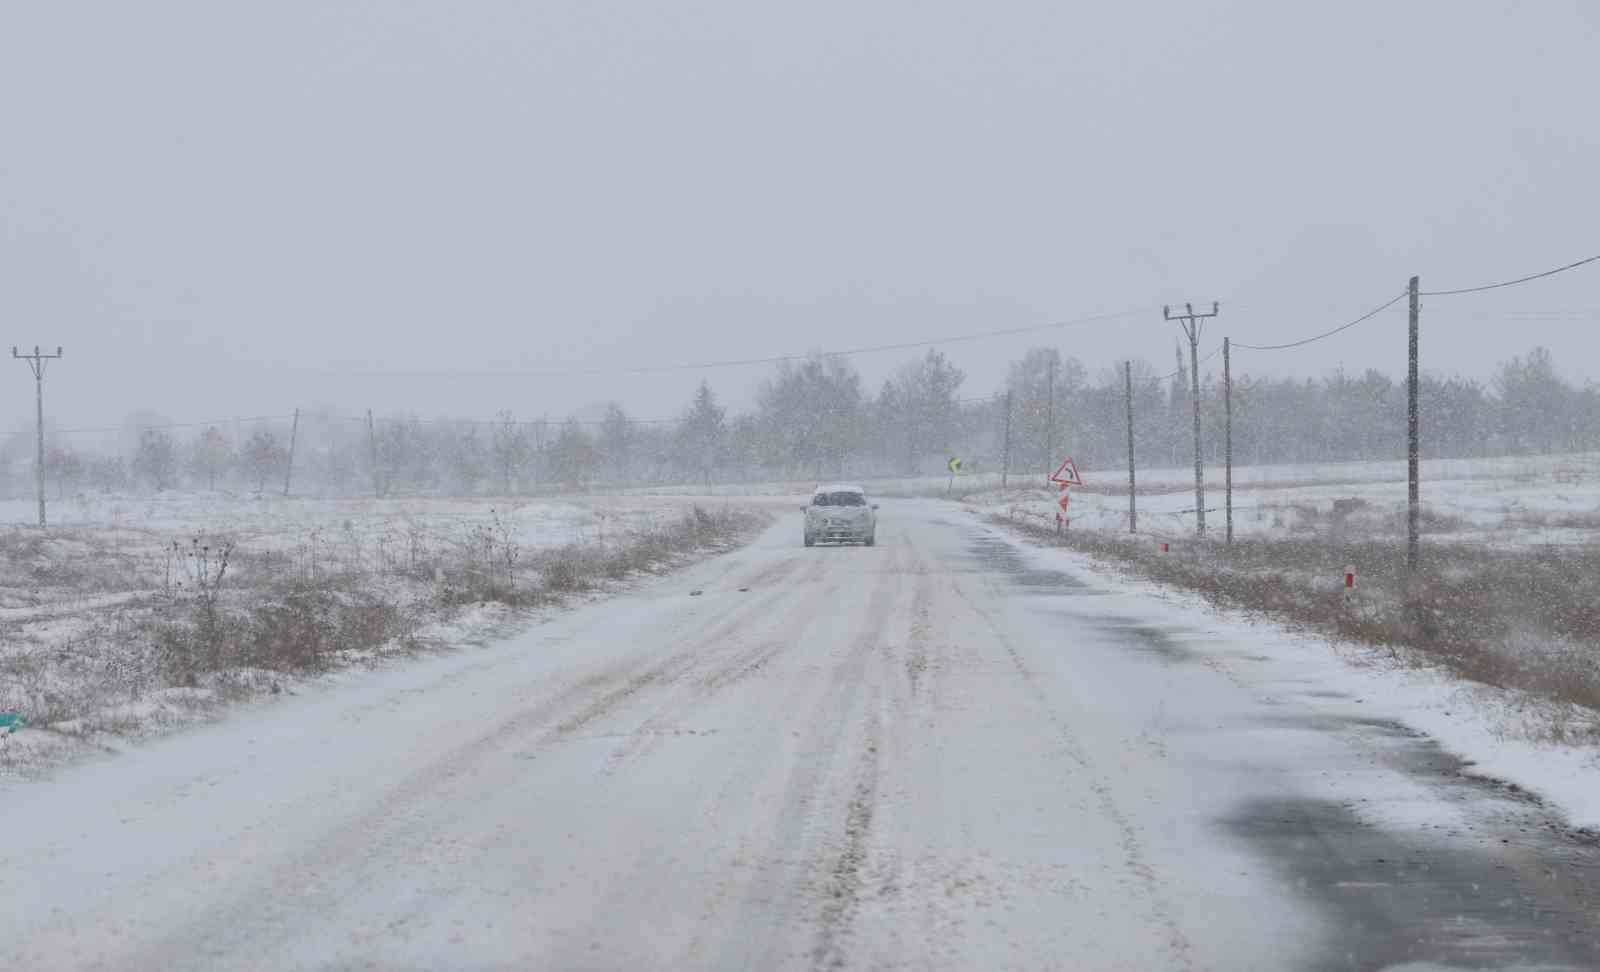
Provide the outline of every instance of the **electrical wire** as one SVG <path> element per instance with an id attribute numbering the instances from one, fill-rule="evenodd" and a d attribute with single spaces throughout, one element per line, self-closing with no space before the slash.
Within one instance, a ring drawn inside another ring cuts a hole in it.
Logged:
<path id="1" fill-rule="evenodd" d="M 933 339 L 860 347 L 841 350 L 786 354 L 762 357 L 628 368 L 535 371 L 531 370 L 431 370 L 389 371 L 320 370 L 319 373 L 363 377 L 491 377 L 550 378 L 648 374 L 773 364 L 806 360 L 814 354 L 824 358 L 847 357 L 865 354 L 914 349 L 1090 325 L 1151 312 L 1149 307 L 1143 307 L 1043 324 L 1001 329 Z"/>
<path id="2" fill-rule="evenodd" d="M 289 414 L 231 418 L 179 423 L 168 423 L 140 426 L 110 426 L 87 428 L 71 428 L 55 430 L 63 434 L 78 433 L 143 432 L 239 423 L 282 420 L 290 420 L 293 416 Z"/>
<path id="3" fill-rule="evenodd" d="M 582 377 L 612 375 L 632 375 L 784 363 L 807 359 L 813 353 L 618 369 L 590 369 L 563 371 L 498 370 L 494 371 L 366 371 L 330 370 L 321 373 L 366 377 Z M 841 357 L 929 347 L 1094 324 L 1149 312 L 1149 308 L 1138 308 L 1038 325 L 1002 329 L 927 340 L 893 343 L 826 352 L 812 352 L 823 357 Z M 271 415 L 142 426 L 113 426 L 60 429 L 61 433 L 139 432 L 290 419 L 290 415 Z M 1296 341 L 1273 345 L 1256 345 L 1235 341 L 1230 346 L 1255 351 L 1289 350 L 1312 344 L 1364 323 L 1408 296 L 1409 291 L 1405 291 L 1356 319 L 1319 334 Z M 1454 296 L 1500 289 L 1542 279 L 1600 261 L 1600 253 L 1563 266 L 1514 279 L 1465 288 L 1419 292 L 1419 296 Z M 432 424 L 498 425 L 498 420 L 434 420 L 420 420 Z M 1005 393 L 956 400 L 958 404 L 993 401 Z M 629 419 L 631 424 L 671 424 L 678 419 Z M 1182 367 L 1155 380 L 1166 381 L 1185 373 Z M 1198 363 L 1204 364 L 1220 353 L 1220 345 Z M 360 417 L 322 416 L 349 421 L 364 421 Z M 583 425 L 603 425 L 603 420 L 579 421 Z M 513 423 L 522 427 L 540 424 L 531 420 Z"/>
<path id="4" fill-rule="evenodd" d="M 1231 347 L 1259 351 L 1272 351 L 1298 348 L 1333 336 L 1367 321 L 1409 295 L 1409 290 L 1402 292 L 1371 311 L 1354 320 L 1317 335 L 1296 341 L 1282 344 L 1259 346 L 1236 341 L 1231 341 Z"/>
<path id="5" fill-rule="evenodd" d="M 1600 260 L 1600 253 L 1564 266 L 1514 279 L 1485 285 L 1447 290 L 1419 292 L 1419 296 L 1447 296 L 1474 293 L 1508 287 L 1547 277 L 1580 267 Z"/>
<path id="6" fill-rule="evenodd" d="M 1166 381 L 1184 374 L 1188 370 L 1185 368 L 1181 368 L 1175 371 L 1159 377 L 1154 381 L 1161 382 Z M 1216 355 L 1220 353 L 1221 345 L 1218 345 L 1206 356 L 1198 360 L 1197 365 L 1202 365 L 1213 359 Z"/>

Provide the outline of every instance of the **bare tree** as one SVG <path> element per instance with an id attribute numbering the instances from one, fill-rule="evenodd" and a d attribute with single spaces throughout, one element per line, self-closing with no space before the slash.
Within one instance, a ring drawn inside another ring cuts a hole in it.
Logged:
<path id="1" fill-rule="evenodd" d="M 243 455 L 244 464 L 258 491 L 263 491 L 269 481 L 274 479 L 280 474 L 287 459 L 287 451 L 278 444 L 275 434 L 268 430 L 260 429 L 254 432 L 246 444 Z"/>
<path id="2" fill-rule="evenodd" d="M 232 450 L 226 438 L 216 426 L 210 426 L 199 435 L 191 448 L 190 465 L 193 474 L 206 480 L 208 489 L 215 490 L 217 477 L 226 471 L 232 460 Z"/>
<path id="3" fill-rule="evenodd" d="M 171 434 L 159 429 L 147 429 L 141 435 L 133 464 L 133 472 L 136 477 L 159 492 L 175 486 L 178 468 L 177 453 Z"/>
<path id="4" fill-rule="evenodd" d="M 598 447 L 606 476 L 619 479 L 630 474 L 629 466 L 636 438 L 634 424 L 622 407 L 613 401 L 608 404 L 600 426 Z"/>
<path id="5" fill-rule="evenodd" d="M 597 453 L 591 439 L 576 419 L 570 419 L 563 424 L 555 442 L 549 446 L 547 460 L 549 474 L 554 481 L 573 489 L 579 488 L 588 481 L 594 469 Z"/>
<path id="6" fill-rule="evenodd" d="M 522 480 L 533 457 L 527 427 L 516 421 L 511 411 L 502 410 L 497 416 L 492 438 L 491 449 L 496 470 L 500 476 L 503 492 L 509 496 L 513 491 L 513 482 Z"/>

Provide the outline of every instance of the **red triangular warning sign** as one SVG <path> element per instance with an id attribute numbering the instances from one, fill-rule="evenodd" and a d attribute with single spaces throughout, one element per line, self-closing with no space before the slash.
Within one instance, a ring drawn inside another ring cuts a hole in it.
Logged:
<path id="1" fill-rule="evenodd" d="M 1064 485 L 1085 485 L 1072 457 L 1068 456 L 1054 474 L 1050 477 L 1050 481 Z"/>

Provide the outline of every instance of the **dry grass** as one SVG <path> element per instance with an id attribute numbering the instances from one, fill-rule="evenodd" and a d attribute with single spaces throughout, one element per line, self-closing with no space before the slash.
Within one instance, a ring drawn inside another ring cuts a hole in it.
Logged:
<path id="1" fill-rule="evenodd" d="M 90 531 L 0 532 L 0 578 L 32 608 L 65 605 L 61 614 L 3 622 L 8 651 L 0 652 L 0 709 L 21 711 L 31 726 L 74 733 L 123 731 L 119 709 L 154 698 L 190 698 L 202 708 L 232 697 L 277 690 L 284 674 L 322 671 L 377 654 L 416 651 L 426 625 L 446 620 L 471 604 L 538 607 L 642 573 L 661 570 L 686 557 L 736 543 L 766 521 L 756 514 L 735 510 L 707 511 L 696 507 L 673 522 L 595 542 L 525 552 L 498 518 L 447 541 L 424 543 L 416 535 L 372 552 L 310 544 L 298 551 L 241 552 L 225 537 L 194 537 L 178 543 L 144 543 L 146 556 L 111 555 Z M 148 593 L 82 611 L 71 609 L 84 590 Z"/>

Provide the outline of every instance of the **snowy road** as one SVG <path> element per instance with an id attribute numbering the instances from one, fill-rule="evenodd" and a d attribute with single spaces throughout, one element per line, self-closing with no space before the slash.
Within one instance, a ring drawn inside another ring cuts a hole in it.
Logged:
<path id="1" fill-rule="evenodd" d="M 949 505 L 885 502 L 877 548 L 802 549 L 797 513 L 747 548 L 554 619 L 502 644 L 435 657 L 235 713 L 228 721 L 11 790 L 0 810 L 0 960 L 21 968 L 754 968 L 1373 969 L 1394 966 L 1600 968 L 1600 877 L 1596 854 L 1522 796 L 1461 778 L 1447 753 L 1301 678 L 1249 645 L 1231 644 L 1134 588 L 1040 567 L 1038 559 Z"/>

